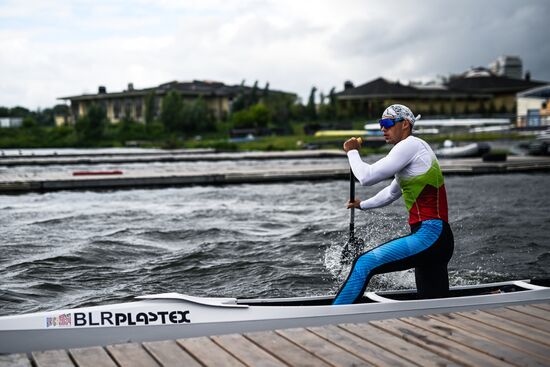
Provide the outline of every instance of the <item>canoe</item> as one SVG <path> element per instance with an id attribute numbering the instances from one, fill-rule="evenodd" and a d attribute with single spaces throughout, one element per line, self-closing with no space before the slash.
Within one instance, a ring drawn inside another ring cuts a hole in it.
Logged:
<path id="1" fill-rule="evenodd" d="M 373 320 L 453 312 L 521 304 L 550 302 L 550 288 L 528 280 L 520 280 L 480 285 L 453 287 L 448 298 L 432 299 L 418 299 L 414 290 L 366 292 L 359 304 L 332 306 L 333 296 L 323 296 L 273 299 L 209 298 L 170 293 L 140 296 L 133 302 L 41 312 L 12 316 L 0 316 L 0 353 L 10 353 L 104 345 L 128 342 L 137 342 L 183 338 L 299 327 L 317 326 L 330 324 L 366 322 Z"/>

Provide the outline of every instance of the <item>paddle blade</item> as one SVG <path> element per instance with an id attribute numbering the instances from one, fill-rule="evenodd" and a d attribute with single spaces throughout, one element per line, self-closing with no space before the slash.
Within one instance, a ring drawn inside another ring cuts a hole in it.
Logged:
<path id="1" fill-rule="evenodd" d="M 354 259 L 359 256 L 364 252 L 365 245 L 364 241 L 360 238 L 352 237 L 345 245 L 341 255 L 340 260 L 341 265 L 348 265 L 353 262 Z"/>

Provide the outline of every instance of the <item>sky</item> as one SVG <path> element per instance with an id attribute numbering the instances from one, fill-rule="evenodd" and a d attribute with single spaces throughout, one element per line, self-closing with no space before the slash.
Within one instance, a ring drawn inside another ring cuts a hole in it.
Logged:
<path id="1" fill-rule="evenodd" d="M 374 1 L 370 0 L 122 0 L 0 0 L 0 106 L 22 106 L 30 109 L 47 108 L 61 102 L 56 98 L 97 92 L 98 85 L 106 86 L 108 92 L 123 91 L 130 82 L 137 89 L 152 87 L 170 81 L 213 80 L 231 84 L 253 84 L 296 93 L 306 102 L 312 86 L 327 96 L 332 86 L 339 92 L 347 79 L 358 86 L 379 77 L 406 83 L 411 80 L 427 82 L 437 77 L 461 73 L 474 66 L 486 66 L 502 54 L 522 57 L 524 72 L 530 70 L 532 79 L 550 81 L 550 45 L 548 19 L 550 12 L 550 0 L 401 0 Z"/>

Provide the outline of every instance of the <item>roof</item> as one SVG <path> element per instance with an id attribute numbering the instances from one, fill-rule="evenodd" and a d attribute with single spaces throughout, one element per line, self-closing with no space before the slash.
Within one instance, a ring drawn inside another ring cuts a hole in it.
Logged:
<path id="1" fill-rule="evenodd" d="M 544 98 L 549 99 L 550 97 L 550 84 L 549 84 L 534 88 L 521 92 L 517 94 L 518 97 L 533 98 Z"/>
<path id="2" fill-rule="evenodd" d="M 454 98 L 464 98 L 472 94 L 462 91 L 453 90 L 447 87 L 437 86 L 422 86 L 420 87 L 404 85 L 398 82 L 391 82 L 384 78 L 380 77 L 372 81 L 354 88 L 345 90 L 336 94 L 341 99 L 368 98 Z"/>
<path id="3" fill-rule="evenodd" d="M 124 97 L 143 96 L 153 92 L 156 94 L 161 95 L 173 90 L 180 92 L 182 95 L 203 96 L 235 96 L 243 91 L 251 91 L 253 87 L 238 85 L 225 85 L 223 82 L 194 80 L 190 82 L 185 82 L 173 81 L 161 84 L 156 87 L 141 89 L 126 90 L 121 92 L 107 93 L 86 94 L 74 96 L 63 97 L 57 98 L 63 100 L 88 100 L 107 99 L 119 97 Z M 294 93 L 272 90 L 268 90 L 271 93 L 295 95 Z"/>
<path id="4" fill-rule="evenodd" d="M 515 93 L 543 85 L 548 83 L 545 82 L 511 78 L 503 76 L 490 75 L 488 76 L 484 76 L 462 77 L 450 80 L 447 85 L 450 89 L 467 92 L 490 93 Z"/>

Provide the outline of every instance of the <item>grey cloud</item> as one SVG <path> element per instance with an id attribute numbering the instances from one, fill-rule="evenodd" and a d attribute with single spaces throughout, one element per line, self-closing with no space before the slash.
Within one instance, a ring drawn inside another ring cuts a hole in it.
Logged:
<path id="1" fill-rule="evenodd" d="M 550 1 L 463 1 L 447 2 L 430 0 L 419 2 L 392 2 L 393 6 L 386 9 L 382 16 L 371 16 L 367 13 L 361 18 L 356 18 L 343 25 L 333 34 L 328 46 L 335 56 L 362 60 L 366 68 L 370 69 L 369 77 L 376 77 L 392 71 L 392 66 L 404 55 L 414 58 L 417 69 L 404 75 L 384 75 L 388 77 L 405 79 L 428 75 L 459 73 L 471 66 L 481 66 L 486 65 L 501 55 L 513 54 L 521 56 L 524 62 L 524 70 L 530 70 L 534 78 L 550 81 L 550 71 L 547 65 L 550 54 L 550 47 L 547 38 L 547 16 L 550 12 Z"/>

